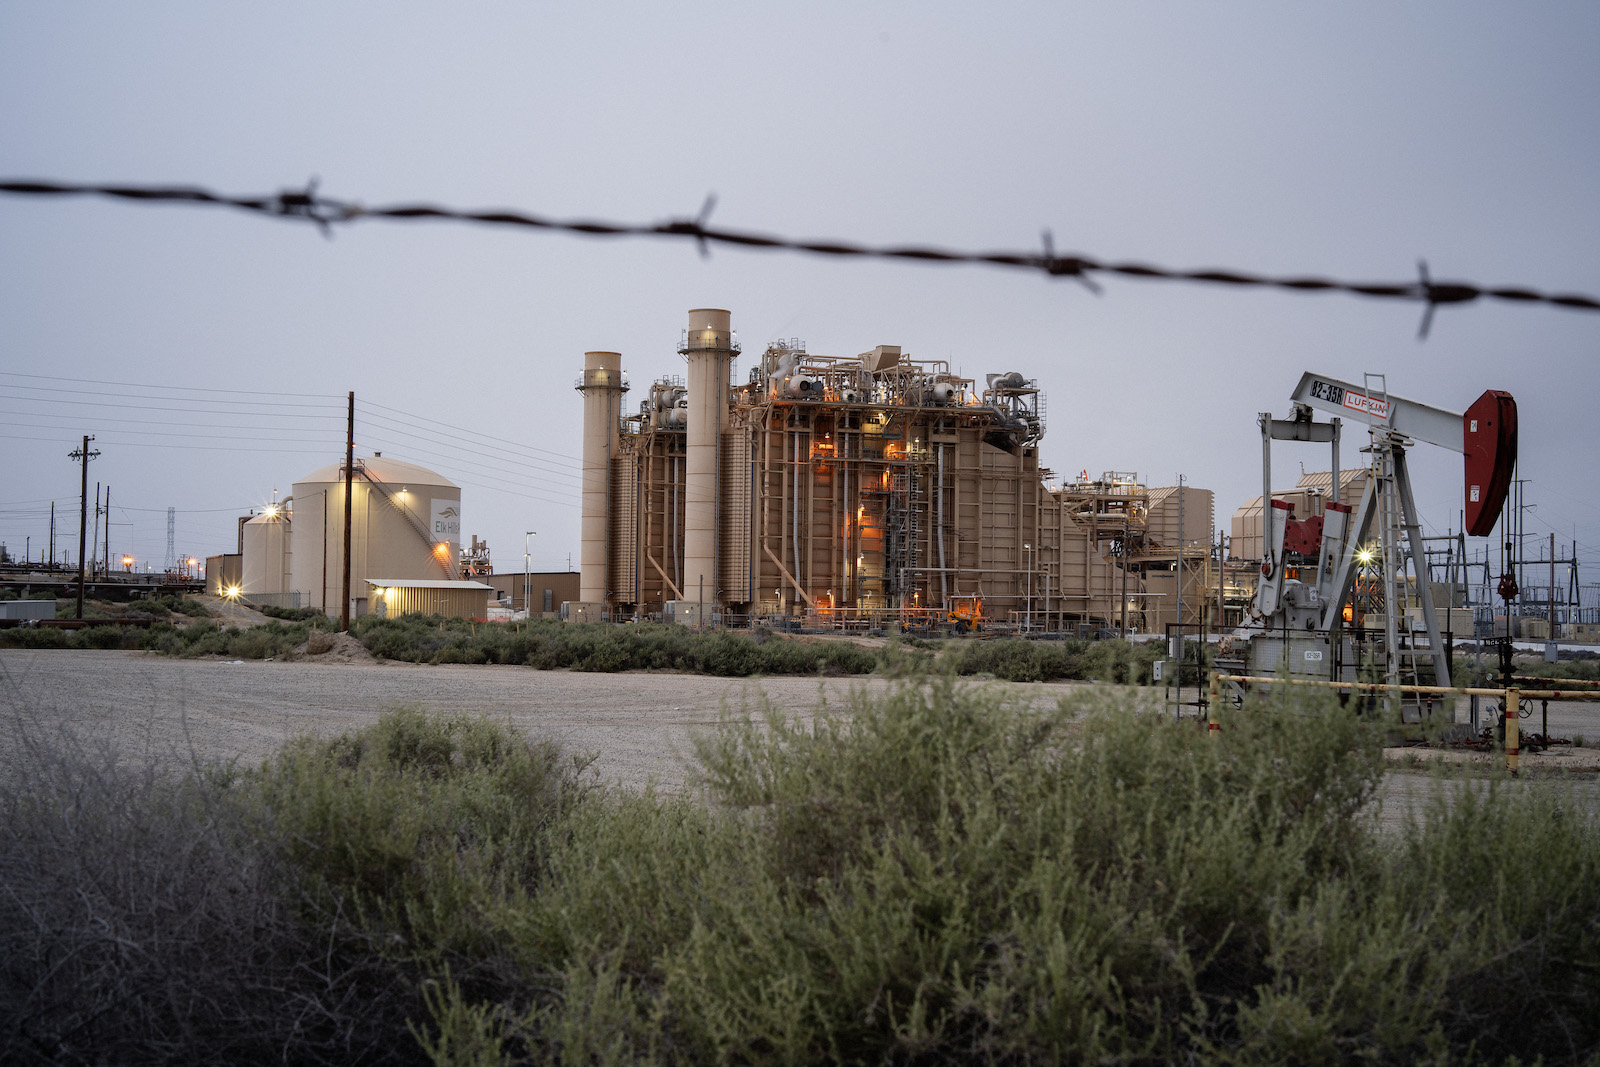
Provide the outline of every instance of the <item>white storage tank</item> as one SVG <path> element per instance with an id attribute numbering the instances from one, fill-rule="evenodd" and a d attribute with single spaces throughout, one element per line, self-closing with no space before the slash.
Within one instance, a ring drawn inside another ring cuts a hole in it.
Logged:
<path id="1" fill-rule="evenodd" d="M 292 524 L 284 507 L 275 505 L 263 513 L 252 517 L 244 523 L 242 531 L 242 592 L 247 597 L 253 594 L 275 596 L 291 590 L 290 559 L 290 534 Z"/>
<path id="2" fill-rule="evenodd" d="M 432 580 L 457 580 L 460 554 L 460 488 L 444 476 L 420 466 L 379 455 L 356 459 L 352 491 L 351 615 L 366 613 L 368 596 L 367 578 Z M 293 483 L 294 517 L 290 542 L 292 588 L 300 593 L 301 606 L 319 607 L 335 617 L 340 613 L 343 576 L 345 470 L 342 461 L 314 471 Z"/>

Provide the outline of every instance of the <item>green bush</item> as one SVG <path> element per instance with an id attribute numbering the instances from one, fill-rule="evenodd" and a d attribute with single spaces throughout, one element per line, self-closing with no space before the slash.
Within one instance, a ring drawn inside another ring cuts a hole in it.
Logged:
<path id="1" fill-rule="evenodd" d="M 0 647 L 21 648 L 63 648 L 70 646 L 71 632 L 53 627 L 15 627 L 0 630 Z"/>
<path id="2" fill-rule="evenodd" d="M 807 724 L 775 713 L 729 721 L 699 743 L 700 794 L 606 793 L 560 751 L 481 720 L 400 711 L 338 739 L 294 741 L 255 773 L 200 771 L 180 781 L 67 771 L 31 753 L 30 772 L 0 792 L 0 1055 L 92 1061 L 367 1062 L 1229 1062 L 1589 1062 L 1600 1048 L 1600 826 L 1580 797 L 1487 781 L 1454 787 L 1397 833 L 1383 834 L 1369 811 L 1382 770 L 1382 727 L 1312 696 L 1224 710 L 1221 736 L 1127 709 L 1123 693 L 1077 693 L 1080 703 L 1043 712 L 943 676 L 912 678 Z"/>
<path id="3" fill-rule="evenodd" d="M 159 624 L 153 626 L 141 637 L 138 647 L 168 655 L 187 657 L 214 655 L 244 659 L 263 659 L 284 657 L 306 641 L 313 627 L 308 623 L 287 624 L 275 621 L 264 625 L 242 628 L 232 626 L 222 629 L 206 625 L 192 625 L 180 628 Z"/>
<path id="4" fill-rule="evenodd" d="M 127 628 L 115 625 L 98 625 L 75 631 L 73 642 L 74 647 L 98 649 L 115 649 L 127 647 L 137 647 L 138 635 Z"/>
<path id="5" fill-rule="evenodd" d="M 308 607 L 295 609 L 278 607 L 273 605 L 252 605 L 255 610 L 271 618 L 294 622 L 311 621 L 332 622 L 320 608 Z"/>
<path id="6" fill-rule="evenodd" d="M 540 884 L 554 826 L 595 791 L 583 772 L 588 760 L 565 757 L 553 743 L 530 743 L 502 727 L 469 717 L 431 718 L 414 709 L 388 713 L 375 726 L 328 741 L 303 740 L 289 745 L 255 777 L 260 795 L 302 881 L 299 888 L 318 916 L 362 915 L 362 936 L 402 963 L 467 975 L 491 965 L 512 966 L 500 956 L 513 948 L 500 936 L 504 909 Z"/>
<path id="7" fill-rule="evenodd" d="M 987 674 L 1007 681 L 1028 682 L 1082 678 L 1084 644 L 1076 641 L 1048 642 L 1011 638 L 995 640 L 968 640 L 956 646 L 959 650 L 946 652 L 957 674 Z"/>
<path id="8" fill-rule="evenodd" d="M 1153 663 L 1164 657 L 1165 651 L 1160 642 L 1133 643 L 1122 639 L 1109 639 L 1090 643 L 1085 650 L 1082 663 L 1084 677 L 1102 681 L 1143 685 L 1151 684 Z"/>
<path id="9" fill-rule="evenodd" d="M 1382 769 L 1378 728 L 1310 697 L 1225 715 L 1223 737 L 1112 707 L 1043 716 L 943 682 L 906 687 L 809 727 L 778 717 L 730 726 L 700 748 L 711 805 L 637 798 L 586 812 L 550 861 L 552 878 L 525 910 L 524 942 L 552 952 L 541 966 L 562 973 L 562 994 L 519 1031 L 541 1056 L 676 1058 L 688 1062 L 929 1061 L 1232 1062 L 1582 1058 L 1600 1048 L 1600 977 L 1589 964 L 1600 950 L 1600 836 L 1592 819 L 1556 816 L 1552 803 L 1490 787 L 1473 805 L 1437 806 L 1396 843 L 1381 841 L 1364 815 Z M 512 1002 L 476 1002 L 477 1018 L 515 1019 Z M 1501 978 L 1516 985 L 1518 1002 L 1502 1012 L 1494 1000 Z M 460 1025 L 466 1000 L 435 1016 Z M 1562 861 L 1543 865 L 1537 855 L 1555 847 Z"/>
<path id="10" fill-rule="evenodd" d="M 614 626 L 541 621 L 530 624 L 481 623 L 410 614 L 394 619 L 364 618 L 353 630 L 374 656 L 412 662 L 524 664 L 539 669 L 570 669 L 585 672 L 609 673 L 632 670 L 669 670 L 733 677 L 761 674 L 812 674 L 849 675 L 871 673 L 880 663 L 878 654 L 843 641 L 808 644 L 785 640 L 756 638 L 726 631 L 699 634 L 684 626 L 653 624 Z"/>

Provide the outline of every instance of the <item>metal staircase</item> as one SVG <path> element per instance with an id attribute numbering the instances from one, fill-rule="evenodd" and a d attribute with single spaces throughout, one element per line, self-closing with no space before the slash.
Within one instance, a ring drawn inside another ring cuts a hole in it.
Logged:
<path id="1" fill-rule="evenodd" d="M 377 492 L 408 524 L 419 537 L 427 548 L 428 555 L 434 564 L 440 567 L 444 578 L 455 581 L 459 578 L 459 563 L 447 553 L 443 558 L 436 550 L 436 543 L 427 524 L 392 491 L 386 483 L 374 477 L 365 469 L 357 468 L 356 473 L 371 485 Z"/>

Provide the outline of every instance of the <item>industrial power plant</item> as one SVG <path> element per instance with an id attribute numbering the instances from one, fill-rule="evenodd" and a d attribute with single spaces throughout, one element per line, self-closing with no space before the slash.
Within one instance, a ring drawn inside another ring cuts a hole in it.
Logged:
<path id="1" fill-rule="evenodd" d="M 969 628 L 987 623 L 1025 630 L 1158 629 L 1168 622 L 1195 622 L 1211 577 L 1212 492 L 1191 486 L 1151 488 L 1132 473 L 1081 474 L 1064 483 L 1038 461 L 1048 413 L 1039 381 L 1021 370 L 1001 367 L 979 382 L 953 373 L 947 361 L 918 359 L 890 344 L 849 356 L 811 354 L 798 339 L 768 344 L 745 382 L 733 381 L 734 358 L 740 351 L 728 310 L 692 309 L 678 348 L 686 373 L 657 377 L 633 406 L 620 353 L 589 351 L 577 387 L 584 396 L 581 592 L 566 617 L 593 620 L 657 619 L 704 624 L 780 620 L 816 627 L 875 629 L 888 625 Z"/>
<path id="2" fill-rule="evenodd" d="M 1515 459 L 1515 401 L 1492 389 L 1463 415 L 1393 396 L 1383 389 L 1304 374 L 1287 420 L 1262 413 L 1263 493 L 1233 512 L 1230 537 L 1217 538 L 1212 491 L 1191 485 L 1149 486 L 1133 471 L 1060 476 L 1039 461 L 1048 419 L 1046 393 L 1027 367 L 999 366 L 975 379 L 886 343 L 847 356 L 813 353 L 798 338 L 768 342 L 741 381 L 733 373 L 741 348 L 727 309 L 691 309 L 677 346 L 683 373 L 660 374 L 635 393 L 617 351 L 588 351 L 575 386 L 582 396 L 580 573 L 575 575 L 493 575 L 486 543 L 462 551 L 461 488 L 427 468 L 376 453 L 317 469 L 294 482 L 290 496 L 240 521 L 238 553 L 207 559 L 210 590 L 266 605 L 389 617 L 409 612 L 473 618 L 511 618 L 519 589 L 524 612 L 574 622 L 654 622 L 809 631 L 1050 634 L 1087 638 L 1125 634 L 1220 635 L 1219 653 L 1255 671 L 1336 678 L 1372 662 L 1392 681 L 1425 665 L 1446 678 L 1450 642 L 1515 630 L 1524 638 L 1557 617 L 1553 579 L 1543 618 L 1510 620 L 1468 582 L 1466 535 L 1485 536 L 1496 523 Z M 1423 539 L 1404 459 L 1419 442 L 1465 454 L 1466 529 Z M 1271 442 L 1312 442 L 1331 447 L 1328 470 L 1304 472 L 1293 490 L 1272 489 Z M 1341 420 L 1365 424 L 1371 460 L 1341 468 Z M 1565 636 L 1589 637 L 1581 595 L 1567 597 Z"/>

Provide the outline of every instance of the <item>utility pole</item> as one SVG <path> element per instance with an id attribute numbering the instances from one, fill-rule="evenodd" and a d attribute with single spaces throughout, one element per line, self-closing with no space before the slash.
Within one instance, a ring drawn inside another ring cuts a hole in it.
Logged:
<path id="1" fill-rule="evenodd" d="M 98 450 L 90 450 L 89 443 L 94 440 L 94 436 L 84 435 L 80 450 L 71 453 L 69 457 L 81 461 L 80 526 L 76 610 L 76 619 L 83 619 L 84 613 L 85 559 L 87 531 L 87 465 L 90 460 L 100 455 Z"/>
<path id="2" fill-rule="evenodd" d="M 532 618 L 531 605 L 531 556 L 530 551 L 531 537 L 536 535 L 535 531 L 525 531 L 525 568 L 523 593 L 524 591 L 524 604 L 525 620 L 531 623 Z"/>
<path id="3" fill-rule="evenodd" d="M 350 624 L 353 508 L 352 494 L 353 488 L 353 467 L 354 391 L 349 391 L 348 396 L 347 437 L 347 451 L 345 465 L 344 528 L 341 617 L 341 632 L 348 632 Z"/>
<path id="4" fill-rule="evenodd" d="M 49 566 L 53 568 L 56 562 L 56 536 L 55 513 L 55 504 L 52 499 L 50 507 L 50 533 Z"/>
<path id="5" fill-rule="evenodd" d="M 90 544 L 91 554 L 89 568 L 97 577 L 99 573 L 99 563 L 98 556 L 100 541 L 101 495 L 101 483 L 97 482 L 94 515 L 94 522 Z"/>
<path id="6" fill-rule="evenodd" d="M 1549 566 L 1548 611 L 1549 627 L 1548 640 L 1554 643 L 1557 639 L 1557 629 L 1554 592 L 1555 588 L 1555 535 L 1553 531 L 1549 536 Z"/>
<path id="7" fill-rule="evenodd" d="M 105 495 L 104 551 L 102 557 L 102 567 L 105 574 L 109 576 L 111 558 L 109 550 L 109 529 L 111 524 L 110 511 L 111 488 L 107 483 Z"/>

